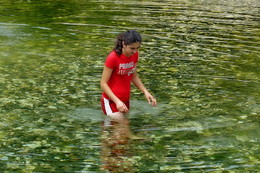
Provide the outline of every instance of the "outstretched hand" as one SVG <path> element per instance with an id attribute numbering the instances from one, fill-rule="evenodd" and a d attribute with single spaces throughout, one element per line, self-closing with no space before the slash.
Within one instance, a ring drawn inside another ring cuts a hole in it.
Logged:
<path id="1" fill-rule="evenodd" d="M 157 104 L 157 102 L 155 98 L 148 92 L 146 92 L 145 95 L 146 99 L 147 99 L 149 104 L 153 106 L 156 106 Z"/>

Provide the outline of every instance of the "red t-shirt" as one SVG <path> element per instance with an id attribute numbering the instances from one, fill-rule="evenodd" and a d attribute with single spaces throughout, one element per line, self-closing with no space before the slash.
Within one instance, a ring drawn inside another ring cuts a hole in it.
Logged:
<path id="1" fill-rule="evenodd" d="M 130 91 L 132 78 L 133 74 L 136 69 L 136 67 L 138 60 L 138 52 L 133 55 L 129 57 L 127 57 L 122 54 L 119 57 L 114 50 L 107 57 L 104 65 L 110 68 L 114 70 L 113 71 L 110 78 L 108 82 L 108 85 L 113 92 L 120 100 L 124 102 L 129 101 L 130 97 Z M 103 92 L 102 94 L 105 98 L 109 99 L 107 95 Z"/>

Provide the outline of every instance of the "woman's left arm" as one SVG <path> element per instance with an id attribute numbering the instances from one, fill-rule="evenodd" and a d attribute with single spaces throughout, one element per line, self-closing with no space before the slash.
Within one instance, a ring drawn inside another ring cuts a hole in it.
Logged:
<path id="1" fill-rule="evenodd" d="M 157 101 L 156 100 L 149 92 L 145 87 L 138 75 L 137 72 L 137 70 L 135 70 L 135 73 L 134 71 L 132 81 L 135 86 L 142 92 L 143 92 L 145 96 L 148 101 L 148 103 L 152 105 L 152 106 L 156 106 L 157 105 Z"/>

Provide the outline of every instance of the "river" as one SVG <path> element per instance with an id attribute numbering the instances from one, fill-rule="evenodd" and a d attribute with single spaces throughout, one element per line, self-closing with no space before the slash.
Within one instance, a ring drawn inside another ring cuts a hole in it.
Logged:
<path id="1" fill-rule="evenodd" d="M 22 172 L 26 173 L 57 172 L 113 172 L 217 172 L 233 173 L 255 172 L 259 171 L 259 157 L 260 73 L 259 69 L 260 51 L 260 3 L 256 0 L 233 0 L 229 1 L 183 0 L 114 0 L 41 0 L 1 0 L 0 5 L 0 151 L 0 172 Z M 112 145 L 113 137 L 110 133 L 112 129 L 104 130 L 103 122 L 105 118 L 101 111 L 99 102 L 101 90 L 99 84 L 103 66 L 106 56 L 113 48 L 115 37 L 121 32 L 130 29 L 138 30 L 143 38 L 138 66 L 138 72 L 143 82 L 158 100 L 158 106 L 153 108 L 149 106 L 144 97 L 136 88 L 132 87 L 131 108 L 129 115 L 130 123 L 129 127 L 134 134 L 144 137 L 144 140 L 125 140 Z"/>

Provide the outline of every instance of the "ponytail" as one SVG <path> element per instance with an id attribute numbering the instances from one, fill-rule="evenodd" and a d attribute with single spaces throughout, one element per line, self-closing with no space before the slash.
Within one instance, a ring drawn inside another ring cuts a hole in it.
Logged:
<path id="1" fill-rule="evenodd" d="M 124 32 L 118 35 L 117 40 L 116 38 L 115 46 L 113 50 L 115 51 L 117 55 L 121 55 L 122 54 L 123 44 L 127 45 L 132 44 L 137 42 L 141 43 L 142 39 L 140 35 L 137 31 L 133 30 L 129 30 L 129 31 Z"/>

